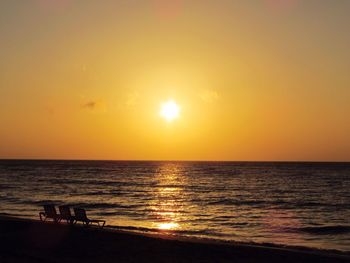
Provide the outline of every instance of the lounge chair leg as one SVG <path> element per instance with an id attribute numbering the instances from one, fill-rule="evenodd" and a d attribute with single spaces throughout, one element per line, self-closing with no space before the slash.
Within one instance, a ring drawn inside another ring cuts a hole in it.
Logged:
<path id="1" fill-rule="evenodd" d="M 39 215 L 40 221 L 43 221 L 44 222 L 46 218 L 44 213 L 42 212 L 40 212 Z"/>

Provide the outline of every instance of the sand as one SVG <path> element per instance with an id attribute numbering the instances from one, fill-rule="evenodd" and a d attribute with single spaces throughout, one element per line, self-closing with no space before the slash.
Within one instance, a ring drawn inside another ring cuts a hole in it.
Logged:
<path id="1" fill-rule="evenodd" d="M 62 224 L 44 223 L 38 221 L 4 217 L 0 217 L 0 263 L 15 262 L 114 262 L 281 262 L 285 263 L 292 262 L 350 262 L 350 255 L 345 253 L 341 254 L 329 251 L 307 250 L 230 243 L 193 239 L 180 239 L 165 235 L 159 235 L 155 236 L 143 234 L 90 227 L 72 226 Z"/>

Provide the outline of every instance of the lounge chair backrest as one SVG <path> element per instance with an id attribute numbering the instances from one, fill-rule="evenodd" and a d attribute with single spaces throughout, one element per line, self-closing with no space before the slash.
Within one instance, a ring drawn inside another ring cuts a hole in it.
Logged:
<path id="1" fill-rule="evenodd" d="M 61 205 L 63 206 L 59 206 L 59 209 L 61 217 L 65 219 L 69 219 L 71 218 L 71 214 L 70 207 L 66 205 Z"/>
<path id="2" fill-rule="evenodd" d="M 47 217 L 53 217 L 57 216 L 57 214 L 56 209 L 54 205 L 44 205 L 44 210 Z"/>
<path id="3" fill-rule="evenodd" d="M 76 220 L 88 221 L 86 220 L 88 220 L 85 209 L 79 208 L 74 208 L 74 211 Z"/>

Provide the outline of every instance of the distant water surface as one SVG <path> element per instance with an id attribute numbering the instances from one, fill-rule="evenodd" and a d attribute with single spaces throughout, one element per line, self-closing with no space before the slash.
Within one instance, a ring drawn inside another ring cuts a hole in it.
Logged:
<path id="1" fill-rule="evenodd" d="M 108 225 L 125 229 L 166 232 L 176 235 L 249 242 L 280 244 L 350 251 L 350 163 L 292 163 L 236 162 L 155 162 L 99 161 L 40 161 L 2 160 L 0 164 L 0 213 L 4 214 L 37 219 L 42 203 L 67 204 L 86 208 L 90 217 L 106 219 Z"/>

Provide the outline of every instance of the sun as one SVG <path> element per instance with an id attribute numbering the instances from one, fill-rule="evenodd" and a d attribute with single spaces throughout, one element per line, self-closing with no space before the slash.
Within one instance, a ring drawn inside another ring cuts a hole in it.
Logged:
<path id="1" fill-rule="evenodd" d="M 169 100 L 161 105 L 160 115 L 167 121 L 170 122 L 179 117 L 180 108 L 176 102 L 172 100 Z"/>

